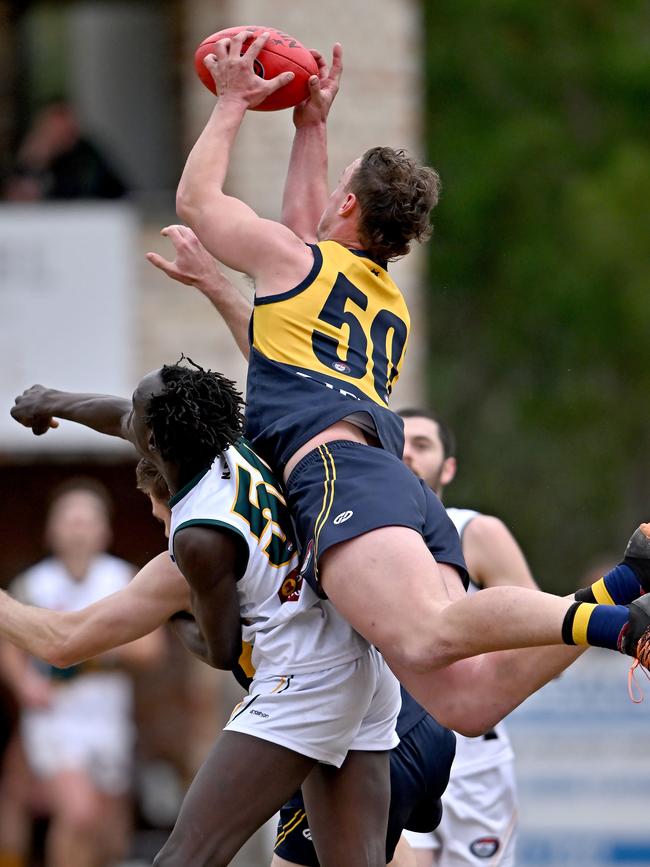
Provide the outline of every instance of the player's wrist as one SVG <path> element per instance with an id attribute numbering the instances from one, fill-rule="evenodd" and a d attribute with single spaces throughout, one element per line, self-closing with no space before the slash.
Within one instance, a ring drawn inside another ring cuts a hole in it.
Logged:
<path id="1" fill-rule="evenodd" d="M 218 96 L 217 107 L 222 113 L 226 113 L 237 116 L 243 116 L 250 106 L 249 102 L 243 94 L 226 92 Z"/>
<path id="2" fill-rule="evenodd" d="M 320 134 L 325 132 L 327 125 L 327 118 L 322 118 L 299 120 L 294 119 L 294 124 L 296 132 L 308 131 L 315 132 Z"/>

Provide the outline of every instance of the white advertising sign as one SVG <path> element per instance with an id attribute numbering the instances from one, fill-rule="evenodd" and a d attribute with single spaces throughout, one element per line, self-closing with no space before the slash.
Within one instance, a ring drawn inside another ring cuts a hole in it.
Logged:
<path id="1" fill-rule="evenodd" d="M 135 220 L 129 205 L 109 203 L 84 203 L 80 204 L 6 205 L 0 207 L 0 454 L 10 455 L 22 452 L 114 451 L 117 442 L 63 421 L 60 429 L 37 438 L 8 415 L 15 396 L 35 382 L 64 390 L 130 395 L 132 385 L 133 323 L 135 317 L 133 288 Z"/>

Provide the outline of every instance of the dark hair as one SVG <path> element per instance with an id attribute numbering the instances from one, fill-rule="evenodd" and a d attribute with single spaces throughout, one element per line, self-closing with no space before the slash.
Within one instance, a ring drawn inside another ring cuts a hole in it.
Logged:
<path id="1" fill-rule="evenodd" d="M 437 425 L 445 459 L 449 457 L 454 457 L 456 453 L 456 443 L 454 433 L 445 421 L 436 413 L 432 411 L 418 408 L 407 408 L 398 411 L 398 415 L 403 418 L 408 418 L 419 417 L 428 419 L 432 421 Z"/>
<path id="2" fill-rule="evenodd" d="M 170 494 L 166 480 L 154 464 L 149 460 L 145 458 L 141 458 L 136 466 L 136 487 L 142 492 L 159 500 L 166 501 L 170 498 Z"/>
<path id="3" fill-rule="evenodd" d="M 183 355 L 177 364 L 163 366 L 160 373 L 165 387 L 157 394 L 152 395 L 147 404 L 144 421 L 151 429 L 156 447 L 165 461 L 188 465 L 207 466 L 229 446 L 235 443 L 242 434 L 244 423 L 243 408 L 244 402 L 233 381 L 216 372 L 204 369 Z M 186 360 L 191 367 L 180 364 Z"/>
<path id="4" fill-rule="evenodd" d="M 412 239 L 425 240 L 431 235 L 430 212 L 437 203 L 440 190 L 440 178 L 434 169 L 419 164 L 403 150 L 397 150 L 387 147 L 374 147 L 364 154 L 359 165 L 350 179 L 349 188 L 356 196 L 360 207 L 359 235 L 362 243 L 372 258 L 379 262 L 385 262 L 407 255 Z"/>
<path id="5" fill-rule="evenodd" d="M 113 513 L 113 503 L 107 488 L 99 481 L 90 477 L 75 477 L 67 480 L 56 486 L 51 492 L 48 498 L 47 504 L 48 512 L 50 512 L 58 502 L 65 497 L 72 494 L 81 493 L 92 495 L 102 507 L 105 513 L 107 520 L 111 520 Z"/>

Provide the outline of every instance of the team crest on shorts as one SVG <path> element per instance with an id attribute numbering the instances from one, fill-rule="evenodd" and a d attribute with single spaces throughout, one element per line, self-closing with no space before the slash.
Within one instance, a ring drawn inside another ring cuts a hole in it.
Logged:
<path id="1" fill-rule="evenodd" d="M 500 846 L 500 842 L 498 838 L 494 837 L 481 837 L 472 842 L 469 847 L 472 854 L 479 858 L 490 858 L 497 852 Z"/>
<path id="2" fill-rule="evenodd" d="M 339 361 L 334 361 L 331 365 L 333 369 L 340 373 L 349 374 L 351 370 L 350 366 L 349 366 L 343 362 Z"/>
<path id="3" fill-rule="evenodd" d="M 303 578 L 299 571 L 298 566 L 285 577 L 279 590 L 278 595 L 281 604 L 298 601 L 303 583 Z"/>

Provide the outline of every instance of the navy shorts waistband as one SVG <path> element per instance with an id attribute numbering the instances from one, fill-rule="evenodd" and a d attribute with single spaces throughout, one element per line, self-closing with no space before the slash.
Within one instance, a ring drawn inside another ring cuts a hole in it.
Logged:
<path id="1" fill-rule="evenodd" d="M 358 442 L 354 440 L 341 439 L 324 442 L 306 454 L 295 466 L 288 477 L 286 483 L 287 488 L 295 481 L 306 468 L 321 460 L 320 448 L 325 447 L 331 451 L 338 451 L 356 447 L 365 449 L 370 448 L 377 450 L 397 460 L 392 454 L 374 446 Z"/>

